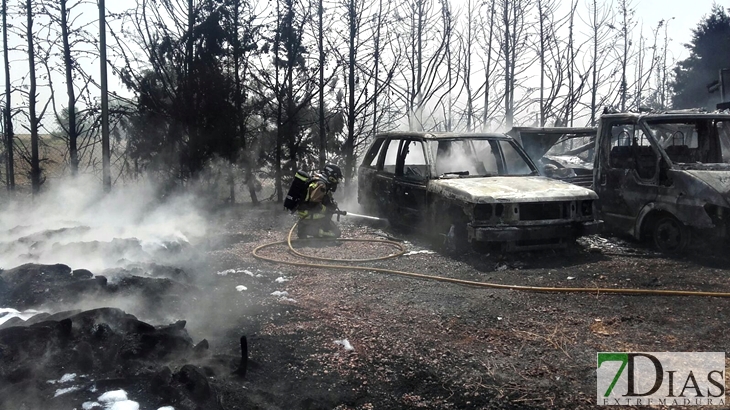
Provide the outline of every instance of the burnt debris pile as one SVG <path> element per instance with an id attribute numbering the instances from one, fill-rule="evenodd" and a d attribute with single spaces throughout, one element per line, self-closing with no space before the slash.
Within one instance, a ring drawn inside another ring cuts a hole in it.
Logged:
<path id="1" fill-rule="evenodd" d="M 166 326 L 152 326 L 117 308 L 101 308 L 81 312 L 70 311 L 47 315 L 37 315 L 27 320 L 0 327 L 0 387 L 0 408 L 78 408 L 83 403 L 93 403 L 106 391 L 124 390 L 134 400 L 152 408 L 171 406 L 177 409 L 219 408 L 215 389 L 207 380 L 216 373 L 207 351 L 207 343 L 204 339 L 196 345 L 186 331 L 184 320 Z M 176 373 L 170 368 L 180 368 Z"/>
<path id="2" fill-rule="evenodd" d="M 55 312 L 61 306 L 83 306 L 92 303 L 97 306 L 106 305 L 119 305 L 115 302 L 126 301 L 125 305 L 134 305 L 137 312 L 144 312 L 152 318 L 164 305 L 168 311 L 179 305 L 187 298 L 194 296 L 198 291 L 194 285 L 187 284 L 189 277 L 184 271 L 178 268 L 139 265 L 128 268 L 117 268 L 104 271 L 105 275 L 96 275 L 85 269 L 72 270 L 69 266 L 61 264 L 51 265 L 24 264 L 18 267 L 0 272 L 0 307 L 8 307 L 22 310 L 43 306 Z"/>
<path id="3" fill-rule="evenodd" d="M 220 409 L 214 386 L 210 384 L 210 376 L 241 375 L 237 369 L 245 366 L 241 358 L 212 355 L 205 339 L 195 343 L 187 332 L 185 320 L 174 321 L 175 306 L 181 306 L 200 296 L 200 290 L 190 283 L 188 274 L 182 269 L 158 265 L 141 264 L 125 268 L 109 269 L 99 276 L 85 269 L 74 270 L 63 264 L 49 265 L 27 264 L 0 272 L 0 408 L 86 408 L 96 403 L 103 407 L 103 400 L 122 399 L 141 404 L 145 408 L 173 407 L 177 409 Z M 101 306 L 126 306 L 157 323 L 175 323 L 154 326 L 121 309 Z"/>

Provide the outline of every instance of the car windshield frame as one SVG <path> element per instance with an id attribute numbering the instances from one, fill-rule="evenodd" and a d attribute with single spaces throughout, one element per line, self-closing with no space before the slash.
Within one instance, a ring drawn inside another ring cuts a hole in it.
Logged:
<path id="1" fill-rule="evenodd" d="M 456 136 L 447 138 L 427 139 L 427 145 L 431 154 L 434 179 L 469 178 L 480 178 L 498 176 L 534 176 L 539 175 L 538 168 L 520 146 L 513 139 L 476 136 Z M 467 160 L 476 155 L 474 141 L 485 141 L 489 143 L 490 150 L 489 155 L 494 155 L 495 160 L 493 165 L 495 172 L 488 171 L 484 161 L 473 161 L 471 165 L 465 165 L 462 170 L 458 163 L 442 167 L 439 161 L 443 160 L 444 154 L 439 154 L 439 144 L 458 142 L 472 142 L 468 145 L 471 152 L 467 153 L 464 149 L 460 152 L 467 158 L 458 158 L 459 154 L 449 153 L 449 160 Z M 520 161 L 516 164 L 510 164 L 505 156 L 504 144 L 510 147 Z M 483 171 L 471 172 L 479 165 L 483 167 Z M 526 172 L 512 171 L 525 166 Z M 494 154 L 495 146 L 497 152 Z"/>
<path id="2" fill-rule="evenodd" d="M 709 117 L 703 118 L 678 116 L 667 118 L 643 118 L 639 120 L 640 125 L 649 136 L 654 146 L 661 151 L 661 155 L 670 161 L 675 166 L 688 169 L 695 168 L 702 169 L 710 167 L 730 168 L 730 119 L 718 117 Z M 693 126 L 694 133 L 687 139 L 683 131 L 681 144 L 677 144 L 675 136 L 666 139 L 666 135 L 659 136 L 661 125 L 676 125 L 683 124 L 689 127 Z M 707 127 L 706 134 L 707 141 L 701 141 L 698 131 L 699 123 Z M 678 146 L 684 148 L 684 155 L 672 152 Z M 704 155 L 706 161 L 697 161 L 696 156 Z M 725 136 L 723 135 L 719 123 L 724 123 Z M 703 149 L 707 152 L 697 152 Z"/>

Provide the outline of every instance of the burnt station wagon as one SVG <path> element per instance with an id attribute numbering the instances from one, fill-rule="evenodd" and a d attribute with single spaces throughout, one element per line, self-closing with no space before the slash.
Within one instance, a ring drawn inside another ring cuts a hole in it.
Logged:
<path id="1" fill-rule="evenodd" d="M 582 235 L 598 233 L 602 223 L 595 218 L 594 205 L 597 197 L 593 190 L 540 176 L 536 167 L 522 148 L 512 138 L 502 134 L 475 134 L 398 132 L 378 135 L 368 150 L 358 171 L 358 201 L 366 211 L 388 218 L 393 224 L 414 228 L 424 233 L 443 235 L 451 246 L 458 248 L 481 243 L 501 243 L 507 250 L 562 246 Z"/>

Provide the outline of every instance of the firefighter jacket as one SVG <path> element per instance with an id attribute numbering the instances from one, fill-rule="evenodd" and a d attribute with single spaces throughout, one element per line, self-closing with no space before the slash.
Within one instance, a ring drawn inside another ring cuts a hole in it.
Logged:
<path id="1" fill-rule="evenodd" d="M 321 219 L 331 215 L 336 211 L 337 207 L 327 183 L 321 176 L 317 175 L 308 185 L 306 195 L 303 201 L 298 208 L 298 214 L 300 218 Z"/>

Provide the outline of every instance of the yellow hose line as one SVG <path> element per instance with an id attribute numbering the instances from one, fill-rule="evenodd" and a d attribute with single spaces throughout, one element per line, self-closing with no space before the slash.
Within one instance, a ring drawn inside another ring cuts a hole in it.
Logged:
<path id="1" fill-rule="evenodd" d="M 293 232 L 299 222 L 297 222 L 290 230 L 286 241 L 278 242 L 276 244 L 287 243 L 290 252 L 302 258 L 307 259 L 332 262 L 349 263 L 354 263 L 379 261 L 396 257 L 401 256 L 406 252 L 406 248 L 400 243 L 392 241 L 375 239 L 358 239 L 338 238 L 337 240 L 341 242 L 364 242 L 384 244 L 397 247 L 399 252 L 385 256 L 373 258 L 355 259 L 337 259 L 320 257 L 303 254 L 294 249 L 292 245 L 292 238 Z M 258 257 L 255 253 L 254 249 L 254 256 Z"/>
<path id="2" fill-rule="evenodd" d="M 487 288 L 540 292 L 611 294 L 669 296 L 697 296 L 730 298 L 730 292 L 713 292 L 669 290 L 607 288 L 565 287 L 549 287 L 510 285 L 473 281 L 382 268 L 352 265 L 336 264 L 346 262 L 360 262 L 384 260 L 400 256 L 406 252 L 404 246 L 394 241 L 371 239 L 338 239 L 339 241 L 360 242 L 367 242 L 385 244 L 399 248 L 399 252 L 382 257 L 365 259 L 355 259 L 347 260 L 332 258 L 315 257 L 300 253 L 292 247 L 292 234 L 297 225 L 296 223 L 290 231 L 286 241 L 273 242 L 261 245 L 255 248 L 251 253 L 255 258 L 273 263 L 294 266 L 326 269 L 353 270 L 393 274 L 410 277 Z M 328 264 L 279 260 L 274 258 L 260 255 L 258 251 L 279 245 L 288 245 L 290 252 L 302 258 L 321 261 L 334 262 L 334 264 Z"/>

